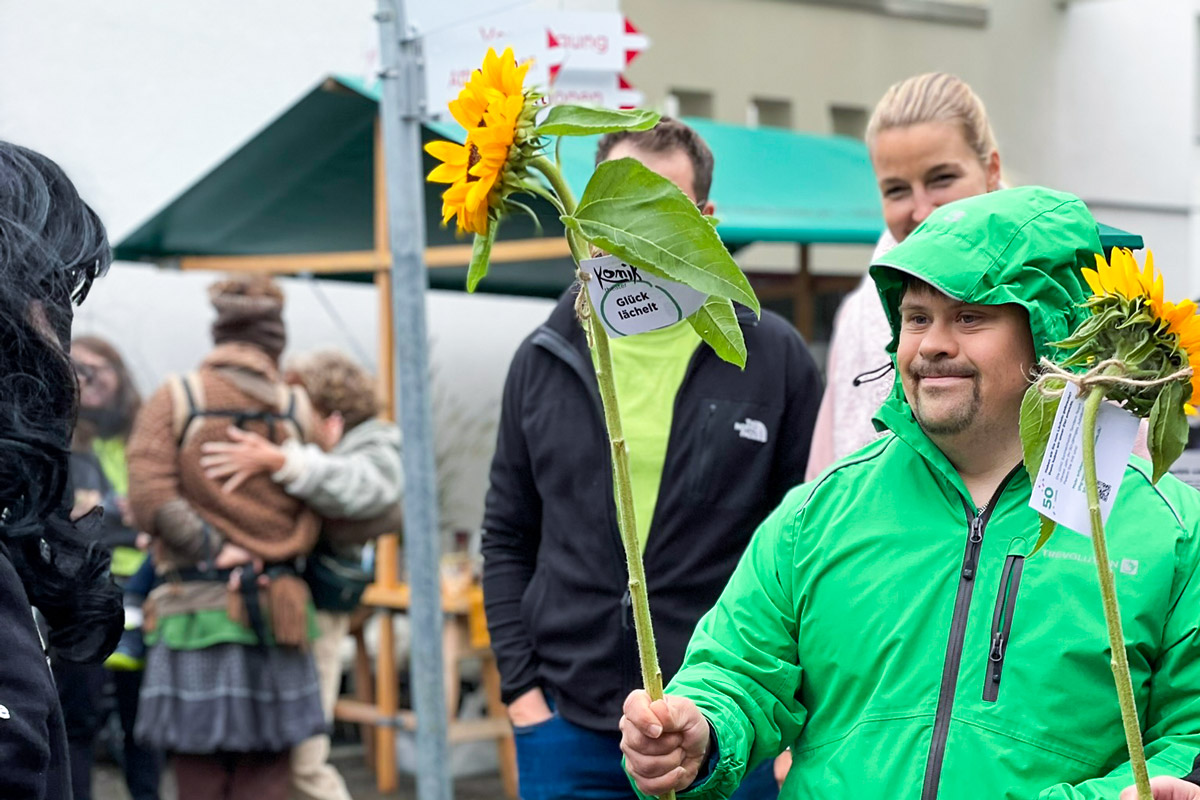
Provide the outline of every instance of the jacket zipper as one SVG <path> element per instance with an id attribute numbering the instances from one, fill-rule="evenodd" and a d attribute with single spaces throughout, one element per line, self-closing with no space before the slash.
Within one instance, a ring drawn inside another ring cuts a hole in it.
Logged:
<path id="1" fill-rule="evenodd" d="M 700 458 L 696 460 L 695 470 L 690 477 L 694 489 L 697 493 L 704 494 L 706 488 L 702 485 L 702 478 L 709 473 L 709 465 L 712 459 L 712 448 L 704 448 Z M 699 441 L 704 442 L 708 439 L 717 407 L 715 403 L 709 402 L 704 410 L 704 415 L 701 427 Z"/>
<path id="2" fill-rule="evenodd" d="M 985 702 L 997 702 L 1005 656 L 1010 642 L 1013 614 L 1023 568 L 1024 555 L 1010 555 L 1006 559 L 999 587 L 993 619 L 985 682 L 982 698 Z"/>
<path id="3" fill-rule="evenodd" d="M 935 800 L 938 793 L 957 681 L 961 665 L 962 653 L 980 551 L 987 522 L 1002 493 L 1011 479 L 1023 467 L 1019 463 L 1002 481 L 987 504 L 977 512 L 964 500 L 967 513 L 968 533 L 952 618 L 949 638 L 940 687 L 934 725 L 921 796 L 922 800 Z"/>

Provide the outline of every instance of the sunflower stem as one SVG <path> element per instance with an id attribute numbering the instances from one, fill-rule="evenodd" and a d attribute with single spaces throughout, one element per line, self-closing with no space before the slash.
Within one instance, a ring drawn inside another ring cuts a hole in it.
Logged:
<path id="1" fill-rule="evenodd" d="M 1092 539 L 1112 657 L 1111 666 L 1113 672 L 1138 800 L 1153 800 L 1148 775 L 1140 725 L 1132 685 L 1113 573 L 1110 566 L 1100 506 L 1095 455 L 1095 434 L 1098 411 L 1105 398 L 1104 389 L 1097 387 L 1085 393 L 1082 426 L 1084 478 L 1090 518 Z"/>
<path id="2" fill-rule="evenodd" d="M 603 325 L 599 325 L 586 288 L 581 288 L 580 294 L 583 304 L 583 315 L 595 355 L 596 373 L 610 444 L 618 525 L 628 573 L 628 589 L 632 610 L 643 684 L 652 701 L 664 698 L 662 673 L 659 665 L 649 606 L 641 547 L 638 537 L 633 501 L 631 473 L 612 369 L 610 342 Z M 660 796 L 666 800 L 674 800 L 674 791 Z"/>
<path id="3" fill-rule="evenodd" d="M 628 590 L 632 610 L 643 684 L 652 701 L 660 700 L 664 697 L 662 672 L 659 665 L 649 606 L 645 574 L 633 503 L 632 481 L 627 445 L 625 440 L 613 372 L 610 340 L 593 307 L 586 287 L 581 287 L 579 296 L 581 319 L 588 332 L 589 346 L 594 354 L 595 369 L 605 422 L 609 438 L 618 526 L 628 573 Z M 573 214 L 577 203 L 557 166 L 543 155 L 530 164 L 544 175 L 562 203 L 567 214 Z M 586 242 L 568 229 L 567 236 L 575 260 L 578 264 L 589 256 Z M 666 800 L 675 800 L 674 791 L 660 796 Z"/>

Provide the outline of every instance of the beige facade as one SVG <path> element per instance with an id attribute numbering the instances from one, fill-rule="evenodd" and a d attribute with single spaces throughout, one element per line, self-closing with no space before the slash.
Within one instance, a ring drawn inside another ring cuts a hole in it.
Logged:
<path id="1" fill-rule="evenodd" d="M 622 11 L 651 38 L 652 47 L 628 68 L 629 77 L 654 107 L 736 123 L 783 123 L 802 131 L 855 134 L 888 85 L 907 76 L 933 70 L 951 71 L 969 82 L 987 104 L 1000 145 L 1006 178 L 1011 184 L 1040 183 L 1080 194 L 1104 221 L 1144 234 L 1172 284 L 1182 293 L 1200 294 L 1200 268 L 1189 267 L 1198 253 L 1197 173 L 1197 3 L 1175 0 L 964 0 L 963 4 L 861 0 L 621 0 Z M 868 11 L 864 6 L 924 8 L 964 4 L 986 12 L 983 24 L 956 24 Z M 861 248 L 820 248 L 814 255 L 815 272 L 861 273 L 870 254 Z M 749 266 L 796 264 L 794 249 L 775 246 L 746 254 Z"/>

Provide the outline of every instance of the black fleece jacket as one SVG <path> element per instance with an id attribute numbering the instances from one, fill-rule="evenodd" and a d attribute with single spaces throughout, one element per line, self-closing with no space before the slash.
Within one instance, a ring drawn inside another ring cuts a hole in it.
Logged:
<path id="1" fill-rule="evenodd" d="M 574 312 L 574 291 L 567 292 L 544 323 L 518 348 L 507 377 L 485 511 L 483 543 L 486 612 L 506 703 L 532 687 L 543 687 L 565 719 L 592 729 L 615 731 L 625 696 L 641 684 L 625 566 L 617 527 L 609 452 L 594 368 Z M 644 554 L 648 589 L 664 683 L 677 671 L 696 623 L 717 599 L 757 525 L 803 477 L 822 388 L 817 367 L 797 331 L 780 317 L 765 311 L 761 320 L 739 307 L 739 318 L 749 354 L 745 371 L 722 361 L 705 344 L 696 349 L 676 397 L 661 486 Z"/>

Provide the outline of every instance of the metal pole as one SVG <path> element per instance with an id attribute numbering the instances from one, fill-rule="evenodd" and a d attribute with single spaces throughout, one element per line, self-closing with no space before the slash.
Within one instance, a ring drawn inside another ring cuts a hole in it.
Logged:
<path id="1" fill-rule="evenodd" d="M 411 591 L 410 614 L 412 628 L 411 681 L 414 708 L 417 719 L 417 800 L 451 800 L 447 751 L 447 716 L 444 690 L 439 555 L 440 548 L 424 298 L 428 282 L 423 260 L 425 215 L 420 124 L 425 111 L 423 67 L 419 38 L 407 22 L 403 0 L 379 0 L 377 19 L 380 25 L 382 94 L 381 108 L 390 233 L 393 319 L 396 358 L 394 383 L 399 405 L 405 475 L 404 538 L 405 559 Z"/>

